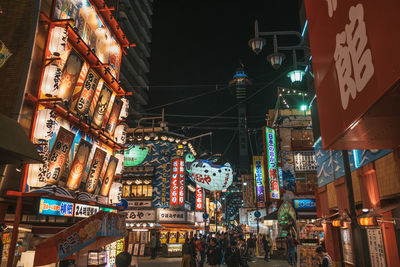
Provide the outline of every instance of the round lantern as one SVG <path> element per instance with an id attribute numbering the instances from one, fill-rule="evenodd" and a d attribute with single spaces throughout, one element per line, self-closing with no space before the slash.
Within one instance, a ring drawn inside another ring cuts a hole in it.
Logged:
<path id="1" fill-rule="evenodd" d="M 52 29 L 51 34 L 49 45 L 49 51 L 55 56 L 60 56 L 61 53 L 65 52 L 68 38 L 68 33 L 66 28 L 64 27 L 59 27 L 57 26 Z"/>
<path id="2" fill-rule="evenodd" d="M 43 77 L 41 87 L 41 92 L 48 97 L 57 96 L 59 89 L 59 85 L 61 78 L 62 72 L 60 68 L 55 64 L 51 64 L 47 66 L 46 66 Z"/>
<path id="3" fill-rule="evenodd" d="M 124 97 L 125 98 L 121 98 L 122 103 L 123 103 L 120 114 L 119 119 L 124 119 L 128 117 L 129 109 L 129 101 L 128 99 Z"/>
<path id="4" fill-rule="evenodd" d="M 40 139 L 49 140 L 53 137 L 53 135 L 57 133 L 58 129 L 59 126 L 57 121 L 56 120 L 56 112 L 50 109 L 42 109 L 37 112 L 36 124 L 35 127 L 34 136 L 36 139 Z"/>
<path id="5" fill-rule="evenodd" d="M 230 164 L 226 163 L 223 165 L 217 165 L 212 163 L 208 160 L 198 159 L 191 164 L 192 178 L 198 185 L 208 190 L 213 191 L 221 191 L 228 188 L 232 184 L 233 178 L 233 170 Z"/>
<path id="6" fill-rule="evenodd" d="M 122 175 L 124 168 L 124 154 L 117 154 L 114 156 L 118 159 L 118 163 L 116 169 L 116 173 L 114 174 L 118 175 Z"/>
<path id="7" fill-rule="evenodd" d="M 114 141 L 118 143 L 119 144 L 125 144 L 126 140 L 126 137 L 128 126 L 126 123 L 121 123 L 116 127 L 114 135 Z"/>

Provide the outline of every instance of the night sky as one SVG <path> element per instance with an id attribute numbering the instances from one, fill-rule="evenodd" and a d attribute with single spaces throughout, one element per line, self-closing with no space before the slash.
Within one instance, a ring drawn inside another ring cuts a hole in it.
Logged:
<path id="1" fill-rule="evenodd" d="M 291 55 L 287 54 L 287 58 L 280 69 L 274 70 L 266 60 L 266 56 L 273 52 L 272 39 L 267 39 L 267 45 L 259 55 L 254 54 L 248 45 L 248 40 L 254 37 L 254 20 L 258 18 L 260 31 L 277 31 L 294 30 L 301 31 L 298 12 L 298 0 L 242 1 L 207 1 L 159 0 L 154 2 L 153 27 L 152 32 L 149 104 L 145 109 L 149 115 L 161 114 L 161 109 L 150 109 L 156 106 L 226 87 L 242 61 L 252 84 L 248 96 L 266 85 L 292 65 Z M 190 127 L 237 104 L 232 90 L 224 89 L 217 92 L 177 104 L 165 107 L 165 114 L 180 115 L 166 117 L 170 131 L 192 136 L 212 131 L 212 153 L 225 153 L 224 157 L 235 165 L 238 151 L 237 137 L 232 138 L 237 128 L 237 111 L 236 107 L 220 116 L 229 118 L 214 119 L 193 128 Z M 267 110 L 275 107 L 277 86 L 290 86 L 287 78 L 284 75 L 247 102 L 248 127 L 253 130 L 266 125 L 265 116 Z M 199 150 L 211 150 L 210 137 L 205 137 L 195 144 Z M 294 40 L 278 38 L 278 42 L 287 45 Z M 253 153 L 257 154 L 255 143 L 253 138 Z M 231 147 L 227 148 L 232 139 Z"/>

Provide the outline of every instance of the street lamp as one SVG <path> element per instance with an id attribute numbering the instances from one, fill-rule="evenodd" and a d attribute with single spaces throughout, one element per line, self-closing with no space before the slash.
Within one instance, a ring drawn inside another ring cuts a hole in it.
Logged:
<path id="1" fill-rule="evenodd" d="M 298 69 L 291 71 L 287 74 L 288 79 L 289 77 L 292 83 L 301 82 L 303 78 L 303 77 L 305 74 L 305 72 L 301 70 L 296 70 Z"/>

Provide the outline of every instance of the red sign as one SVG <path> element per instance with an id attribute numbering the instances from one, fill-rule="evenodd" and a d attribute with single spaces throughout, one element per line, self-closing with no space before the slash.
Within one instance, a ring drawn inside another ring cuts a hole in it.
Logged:
<path id="1" fill-rule="evenodd" d="M 185 184 L 185 166 L 184 159 L 180 158 L 179 161 L 179 198 L 179 205 L 183 206 L 185 201 L 185 196 L 184 192 Z"/>
<path id="2" fill-rule="evenodd" d="M 178 205 L 178 201 L 179 187 L 178 183 L 179 167 L 179 159 L 177 158 L 178 159 L 173 159 L 171 165 L 172 163 L 171 170 L 171 179 L 170 198 L 170 204 L 171 206 Z"/>
<path id="3" fill-rule="evenodd" d="M 196 210 L 203 210 L 204 206 L 203 208 L 203 188 L 198 186 L 196 183 L 196 199 L 195 197 L 196 203 Z"/>
<path id="4" fill-rule="evenodd" d="M 400 65 L 398 61 L 400 54 L 400 39 L 397 34 L 400 24 L 397 11 L 400 10 L 400 0 L 376 1 L 350 0 L 346 1 L 330 0 L 306 0 L 306 7 L 309 29 L 312 58 L 322 138 L 322 145 L 324 149 L 343 149 L 363 147 L 364 148 L 374 148 L 388 143 L 383 135 L 376 135 L 377 131 L 383 131 L 377 125 L 385 123 L 379 116 L 389 119 L 389 114 L 380 113 L 366 114 L 379 99 L 398 82 L 400 75 Z M 392 135 L 392 139 L 396 136 Z"/>

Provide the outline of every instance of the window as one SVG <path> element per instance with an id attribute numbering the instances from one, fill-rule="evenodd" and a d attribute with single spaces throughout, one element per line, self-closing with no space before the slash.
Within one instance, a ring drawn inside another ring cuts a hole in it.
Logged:
<path id="1" fill-rule="evenodd" d="M 316 171 L 317 167 L 314 151 L 295 151 L 294 154 L 295 171 L 297 172 L 312 171 Z"/>
<path id="2" fill-rule="evenodd" d="M 130 184 L 125 184 L 123 187 L 123 197 L 130 198 L 141 198 L 152 197 L 152 180 L 146 180 L 136 179 Z"/>

